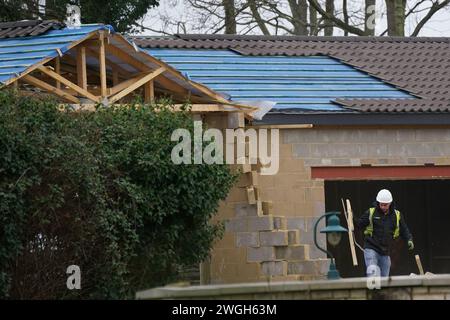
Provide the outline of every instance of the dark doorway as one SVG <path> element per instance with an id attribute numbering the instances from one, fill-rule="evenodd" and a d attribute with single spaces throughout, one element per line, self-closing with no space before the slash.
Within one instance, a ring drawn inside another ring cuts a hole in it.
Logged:
<path id="1" fill-rule="evenodd" d="M 391 275 L 408 275 L 412 273 L 419 273 L 415 260 L 414 255 L 419 254 L 425 271 L 436 273 L 450 273 L 450 180 L 403 180 L 399 181 L 387 180 L 366 180 L 348 181 L 325 181 L 325 201 L 326 211 L 338 211 L 343 212 L 341 199 L 350 199 L 356 221 L 364 211 L 368 209 L 375 200 L 375 196 L 380 189 L 385 188 L 392 192 L 396 208 L 401 211 L 414 238 L 415 248 L 412 252 L 408 251 L 406 245 L 403 240 L 398 240 L 394 244 L 391 256 L 392 263 L 391 270 Z M 340 244 L 336 248 L 328 247 L 335 256 L 338 269 L 343 277 L 358 277 L 366 275 L 363 255 L 361 250 L 357 248 L 358 266 L 353 268 L 349 244 L 348 235 L 344 235 Z M 362 231 L 355 226 L 355 235 L 358 243 L 363 245 Z M 341 213 L 341 224 L 347 227 L 345 217 Z"/>

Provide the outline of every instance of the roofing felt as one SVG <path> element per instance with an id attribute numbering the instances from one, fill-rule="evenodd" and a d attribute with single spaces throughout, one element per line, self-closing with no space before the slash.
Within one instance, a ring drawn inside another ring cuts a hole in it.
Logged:
<path id="1" fill-rule="evenodd" d="M 147 48 L 164 48 L 205 50 L 209 49 L 220 50 L 232 50 L 244 56 L 312 56 L 323 55 L 334 58 L 396 87 L 421 97 L 421 99 L 404 100 L 400 101 L 392 99 L 362 99 L 355 100 L 346 98 L 338 100 L 339 104 L 358 111 L 371 112 L 446 112 L 450 107 L 450 38 L 367 37 L 306 37 L 284 36 L 247 36 L 225 35 L 178 35 L 170 37 L 134 37 L 133 39 L 139 46 Z"/>
<path id="2" fill-rule="evenodd" d="M 82 25 L 79 27 L 56 29 L 49 29 L 44 33 L 40 33 L 39 35 L 10 38 L 4 38 L 0 39 L 0 83 L 5 83 L 19 76 L 30 68 L 47 59 L 53 58 L 68 51 L 73 44 L 87 37 L 93 32 L 100 30 L 108 30 L 113 31 L 112 27 L 99 24 L 93 25 Z"/>
<path id="3" fill-rule="evenodd" d="M 369 75 L 343 63 L 336 59 L 325 56 L 292 57 L 280 56 L 245 56 L 229 50 L 155 49 L 146 49 L 150 54 L 173 66 L 194 81 L 201 83 L 222 94 L 233 101 L 241 101 L 245 103 L 261 100 L 266 100 L 276 102 L 274 109 L 290 109 L 320 111 L 343 111 L 342 107 L 332 101 L 338 98 L 342 99 L 351 98 L 369 98 L 380 99 L 384 98 L 409 99 L 414 97 Z"/>
<path id="4" fill-rule="evenodd" d="M 108 38 L 109 44 L 124 52 L 138 63 L 147 66 L 151 71 L 161 67 L 161 62 L 147 54 L 144 50 L 139 48 L 120 34 L 114 33 L 114 29 L 110 25 L 96 24 L 86 24 L 75 27 L 67 27 L 63 24 L 51 21 L 39 21 L 24 21 L 0 23 L 0 29 L 8 30 L 8 37 L 0 38 L 0 86 L 3 84 L 7 85 L 55 57 L 64 55 L 76 59 L 77 52 L 69 49 L 94 35 L 98 30 L 106 30 L 112 34 Z M 212 98 L 207 93 L 210 89 L 190 81 L 177 70 L 164 63 L 165 70 L 164 77 L 186 89 L 194 96 Z M 105 55 L 110 62 L 131 73 L 141 72 L 141 69 L 117 56 L 112 52 L 107 51 Z M 86 64 L 96 69 L 100 66 L 97 58 L 90 55 L 86 57 Z M 111 72 L 111 66 L 107 64 L 106 69 Z M 29 28 L 34 28 L 34 32 Z"/>

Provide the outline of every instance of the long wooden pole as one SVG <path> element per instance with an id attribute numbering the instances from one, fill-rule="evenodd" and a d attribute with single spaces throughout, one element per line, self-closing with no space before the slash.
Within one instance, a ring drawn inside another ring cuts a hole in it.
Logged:
<path id="1" fill-rule="evenodd" d="M 351 206 L 349 199 L 346 199 L 347 209 L 348 216 L 347 214 L 348 233 L 349 239 L 351 252 L 352 258 L 353 266 L 357 266 L 358 264 L 355 247 L 354 240 L 354 235 L 353 233 L 354 229 L 353 218 L 353 214 Z"/>

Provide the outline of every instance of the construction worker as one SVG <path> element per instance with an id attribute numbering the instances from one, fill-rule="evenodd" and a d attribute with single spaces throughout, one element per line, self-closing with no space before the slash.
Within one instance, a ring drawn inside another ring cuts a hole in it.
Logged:
<path id="1" fill-rule="evenodd" d="M 385 277 L 389 276 L 391 261 L 389 254 L 389 248 L 393 240 L 397 239 L 399 236 L 408 243 L 408 250 L 414 250 L 414 245 L 412 236 L 400 211 L 396 210 L 393 201 L 392 193 L 387 189 L 383 189 L 378 192 L 374 206 L 368 209 L 360 218 L 357 225 L 364 231 L 365 238 L 364 243 L 364 256 L 366 267 L 366 272 L 367 276 L 373 276 L 375 275 Z"/>

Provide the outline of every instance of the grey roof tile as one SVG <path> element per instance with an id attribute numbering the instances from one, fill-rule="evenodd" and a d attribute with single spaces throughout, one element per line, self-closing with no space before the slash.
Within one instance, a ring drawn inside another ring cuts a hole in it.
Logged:
<path id="1" fill-rule="evenodd" d="M 24 21 L 6 22 L 0 23 L 0 39 L 13 38 L 19 37 L 34 36 L 40 35 L 45 33 L 51 29 L 61 29 L 65 27 L 65 24 L 57 21 L 49 20 L 22 20 Z"/>
<path id="2" fill-rule="evenodd" d="M 170 37 L 134 37 L 138 45 L 147 48 L 155 47 L 162 48 L 180 48 L 193 47 L 201 49 L 231 49 L 243 55 L 280 55 L 293 56 L 328 55 L 418 96 L 423 98 L 415 101 L 365 99 L 353 100 L 341 100 L 335 101 L 348 108 L 359 111 L 372 112 L 450 112 L 450 38 L 444 37 L 316 37 L 294 36 L 255 36 L 233 35 L 177 35 Z"/>

